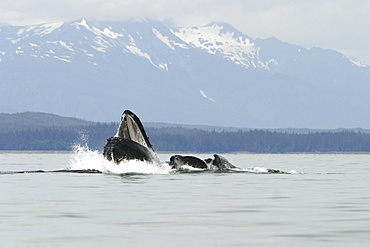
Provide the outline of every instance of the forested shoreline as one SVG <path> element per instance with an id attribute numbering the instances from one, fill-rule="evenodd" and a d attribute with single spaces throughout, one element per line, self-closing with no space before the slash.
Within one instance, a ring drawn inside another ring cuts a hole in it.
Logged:
<path id="1" fill-rule="evenodd" d="M 370 152 L 370 134 L 357 131 L 346 130 L 337 132 L 326 131 L 307 133 L 289 133 L 282 131 L 264 130 L 258 129 L 250 130 L 228 131 L 213 131 L 198 129 L 192 129 L 180 127 L 163 127 L 159 128 L 147 127 L 146 131 L 156 151 L 201 152 L 199 153 L 214 152 L 221 153 L 232 152 L 277 153 L 318 152 Z M 97 123 L 95 124 L 72 126 L 56 126 L 6 131 L 0 132 L 0 150 L 72 150 L 75 144 L 85 145 L 94 150 L 102 150 L 104 146 L 106 139 L 114 135 L 117 128 L 117 123 Z"/>

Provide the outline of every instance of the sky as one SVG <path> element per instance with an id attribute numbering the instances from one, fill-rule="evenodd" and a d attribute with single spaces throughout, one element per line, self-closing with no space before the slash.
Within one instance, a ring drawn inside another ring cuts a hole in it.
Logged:
<path id="1" fill-rule="evenodd" d="M 171 22 L 179 26 L 201 26 L 215 21 L 225 22 L 230 24 L 240 31 L 254 39 L 274 37 L 284 42 L 299 45 L 307 48 L 316 47 L 336 50 L 351 58 L 355 58 L 370 65 L 370 0 L 364 0 L 0 0 L 0 22 L 5 22 L 14 25 L 28 25 L 59 21 L 72 21 L 84 18 L 92 20 L 124 20 L 148 18 Z"/>

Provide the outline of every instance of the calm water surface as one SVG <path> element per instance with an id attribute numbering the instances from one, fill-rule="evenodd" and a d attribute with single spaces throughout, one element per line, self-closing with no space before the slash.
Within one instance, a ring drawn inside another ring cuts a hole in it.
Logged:
<path id="1" fill-rule="evenodd" d="M 68 153 L 0 152 L 0 236 L 2 246 L 370 246 L 370 154 L 223 154 L 229 161 L 242 168 L 264 167 L 289 171 L 296 170 L 291 174 L 229 173 L 200 173 L 174 174 L 163 168 L 153 168 L 146 164 L 129 164 L 131 170 L 118 170 L 126 168 L 109 167 L 99 153 L 84 149 Z M 95 174 L 57 173 L 38 173 L 4 174 L 4 171 L 43 170 L 54 170 L 62 168 L 99 169 L 111 173 Z M 160 153 L 161 161 L 168 160 L 172 154 Z M 135 166 L 142 175 L 128 175 L 120 174 L 126 172 L 135 172 Z M 203 159 L 212 155 L 199 154 Z"/>

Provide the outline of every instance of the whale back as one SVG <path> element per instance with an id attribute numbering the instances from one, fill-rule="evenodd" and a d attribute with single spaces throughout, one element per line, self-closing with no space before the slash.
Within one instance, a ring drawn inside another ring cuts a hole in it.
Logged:
<path id="1" fill-rule="evenodd" d="M 213 165 L 214 165 L 220 169 L 220 170 L 224 170 L 238 168 L 232 164 L 225 158 L 220 155 L 216 154 L 214 154 L 214 156 Z"/>
<path id="2" fill-rule="evenodd" d="M 171 167 L 176 168 L 186 165 L 196 168 L 203 169 L 207 169 L 208 167 L 205 161 L 193 156 L 187 156 L 175 155 L 170 158 L 170 165 Z"/>

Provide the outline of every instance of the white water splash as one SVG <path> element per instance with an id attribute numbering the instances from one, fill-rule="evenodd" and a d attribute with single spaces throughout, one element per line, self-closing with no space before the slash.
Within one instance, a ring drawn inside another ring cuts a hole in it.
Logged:
<path id="1" fill-rule="evenodd" d="M 264 167 L 255 167 L 249 170 L 252 172 L 261 173 L 268 173 L 268 169 Z"/>
<path id="2" fill-rule="evenodd" d="M 232 171 L 237 172 L 244 172 L 253 173 L 262 174 L 275 173 L 294 174 L 298 174 L 298 172 L 294 170 L 288 171 L 290 172 L 278 170 L 272 170 L 265 167 L 254 167 L 252 168 L 235 168 L 231 169 Z"/>
<path id="3" fill-rule="evenodd" d="M 103 173 L 112 174 L 117 174 L 121 175 L 126 174 L 167 174 L 175 172 L 185 173 L 188 172 L 209 171 L 213 170 L 209 170 L 200 169 L 189 166 L 183 166 L 179 168 L 174 171 L 167 163 L 155 164 L 137 160 L 131 160 L 126 162 L 122 162 L 118 165 L 113 162 L 108 160 L 104 158 L 102 153 L 96 150 L 91 150 L 87 144 L 82 145 L 77 143 L 73 148 L 73 152 L 67 169 L 76 170 L 86 170 L 91 169 L 99 171 Z M 268 168 L 262 167 L 254 167 L 252 168 L 236 168 L 230 169 L 224 172 L 232 172 L 263 173 L 270 173 Z M 296 174 L 299 172 L 293 170 L 289 172 L 282 172 L 288 174 Z M 83 134 L 81 139 L 85 139 L 87 137 Z M 218 170 L 214 170 L 216 172 Z"/>
<path id="4" fill-rule="evenodd" d="M 168 164 L 165 163 L 157 165 L 157 164 L 150 163 L 137 160 L 132 160 L 125 162 L 121 163 L 118 165 L 111 161 L 106 160 L 100 152 L 96 150 L 89 149 L 87 145 L 82 146 L 78 144 L 73 147 L 73 152 L 68 169 L 84 170 L 91 169 L 100 171 L 104 173 L 123 174 L 168 174 L 171 170 Z"/>

